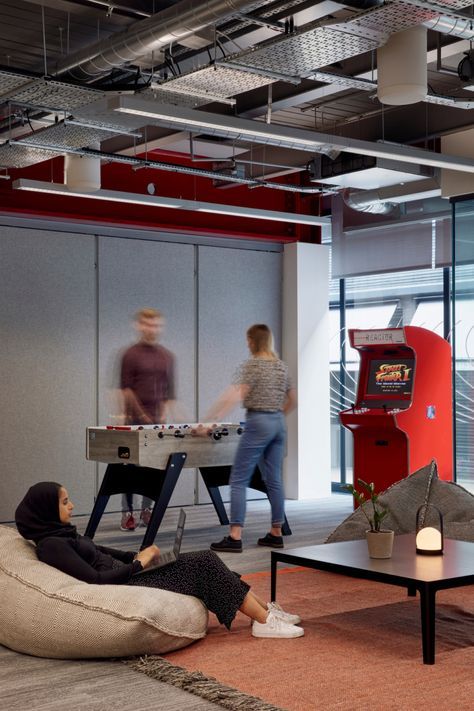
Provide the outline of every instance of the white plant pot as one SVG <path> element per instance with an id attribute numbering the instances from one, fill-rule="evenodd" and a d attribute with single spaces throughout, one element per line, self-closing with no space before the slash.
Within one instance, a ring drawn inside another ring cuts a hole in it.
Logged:
<path id="1" fill-rule="evenodd" d="M 382 558 L 390 558 L 392 554 L 394 535 L 394 531 L 390 530 L 383 530 L 376 532 L 368 530 L 366 533 L 367 544 L 368 544 L 369 557 L 381 559 Z"/>

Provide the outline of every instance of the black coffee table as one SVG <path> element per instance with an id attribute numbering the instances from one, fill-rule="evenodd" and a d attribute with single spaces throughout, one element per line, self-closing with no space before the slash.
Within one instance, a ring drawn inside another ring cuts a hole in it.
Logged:
<path id="1" fill-rule="evenodd" d="M 414 534 L 395 536 L 392 558 L 388 559 L 369 559 L 366 540 L 360 540 L 303 547 L 290 550 L 271 551 L 271 598 L 273 602 L 276 598 L 277 566 L 279 562 L 306 567 L 373 581 L 405 587 L 410 595 L 415 595 L 419 591 L 420 599 L 423 659 L 424 664 L 435 664 L 435 594 L 439 590 L 463 586 L 474 583 L 474 543 L 448 539 L 444 539 L 444 554 L 439 556 L 416 555 Z"/>

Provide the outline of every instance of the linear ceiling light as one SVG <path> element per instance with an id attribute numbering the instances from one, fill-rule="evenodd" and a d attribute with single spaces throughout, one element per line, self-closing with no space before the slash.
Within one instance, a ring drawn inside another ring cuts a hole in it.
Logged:
<path id="1" fill-rule="evenodd" d="M 45 193 L 67 196 L 142 205 L 156 207 L 169 208 L 218 214 L 257 219 L 315 226 L 331 225 L 331 218 L 264 210 L 243 206 L 237 206 L 156 196 L 106 190 L 100 190 L 91 193 L 77 190 L 69 190 L 66 185 L 25 179 L 19 179 L 13 182 L 13 189 Z"/>
<path id="2" fill-rule="evenodd" d="M 305 151 L 311 153 L 320 152 L 322 147 L 330 146 L 340 151 L 372 156 L 470 173 L 474 173 L 474 159 L 438 153 L 405 145 L 388 142 L 373 142 L 326 134 L 308 130 L 279 125 L 267 125 L 261 122 L 210 113 L 187 108 L 167 105 L 143 99 L 135 95 L 123 95 L 110 98 L 107 102 L 107 109 L 147 119 L 146 123 L 164 126 L 229 138 L 247 140 L 259 143 Z"/>

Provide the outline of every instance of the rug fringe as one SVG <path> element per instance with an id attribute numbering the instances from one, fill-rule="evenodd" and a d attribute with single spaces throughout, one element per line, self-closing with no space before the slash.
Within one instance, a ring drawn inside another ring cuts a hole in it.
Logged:
<path id="1" fill-rule="evenodd" d="M 280 708 L 267 703 L 260 699 L 246 694 L 236 689 L 222 684 L 214 678 L 206 676 L 199 671 L 191 672 L 172 664 L 163 658 L 155 655 L 146 656 L 123 661 L 133 669 L 161 682 L 167 683 L 219 705 L 231 711 L 285 711 Z"/>

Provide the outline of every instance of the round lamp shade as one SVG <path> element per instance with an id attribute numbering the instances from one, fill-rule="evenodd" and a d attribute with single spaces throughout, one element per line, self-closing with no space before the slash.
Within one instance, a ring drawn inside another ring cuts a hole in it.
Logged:
<path id="1" fill-rule="evenodd" d="M 431 504 L 423 503 L 417 511 L 416 520 L 416 550 L 417 554 L 428 555 L 439 555 L 443 553 L 443 518 L 441 513 L 438 508 Z"/>
<path id="2" fill-rule="evenodd" d="M 101 163 L 100 158 L 87 156 L 67 155 L 65 159 L 64 169 L 65 177 L 65 183 L 70 190 L 78 190 L 86 192 L 93 192 L 98 191 L 101 187 Z"/>
<path id="3" fill-rule="evenodd" d="M 381 103 L 389 105 L 405 105 L 414 103 L 424 100 L 427 94 L 427 29 L 420 25 L 391 35 L 386 44 L 377 50 L 377 73 L 378 83 L 377 96 Z"/>
<path id="4" fill-rule="evenodd" d="M 416 545 L 417 549 L 425 551 L 441 551 L 443 544 L 441 531 L 433 527 L 429 526 L 421 529 L 416 536 Z"/>

